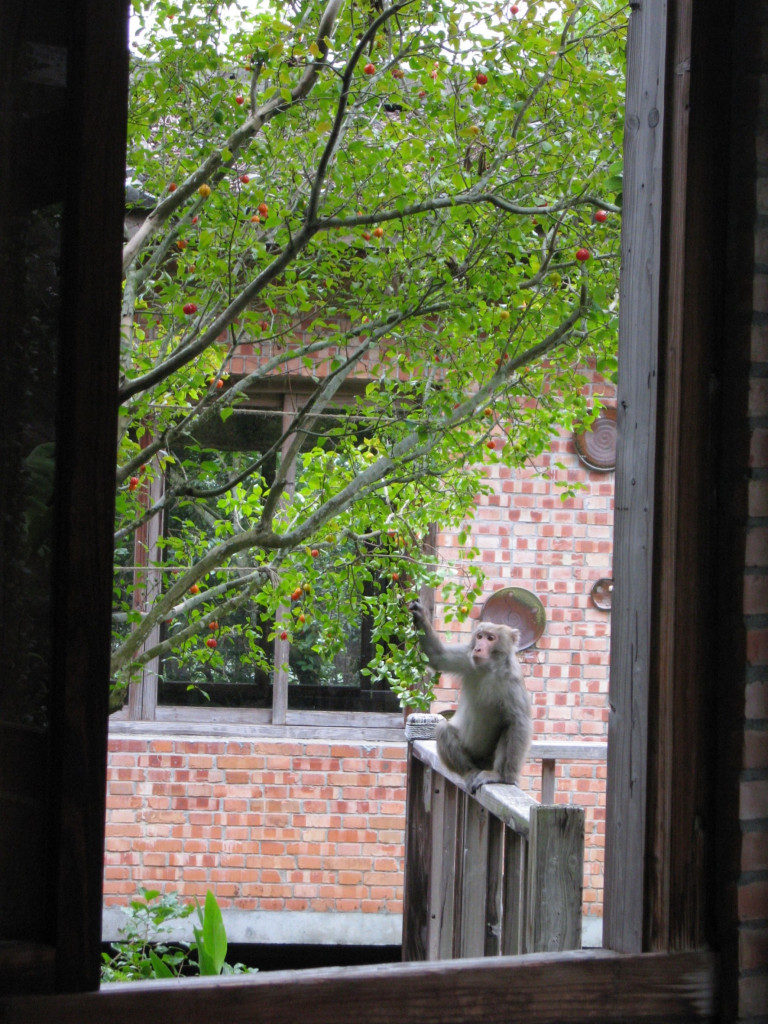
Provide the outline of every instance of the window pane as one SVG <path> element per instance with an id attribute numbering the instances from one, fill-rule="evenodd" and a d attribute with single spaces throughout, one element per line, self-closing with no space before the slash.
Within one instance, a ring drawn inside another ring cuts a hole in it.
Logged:
<path id="1" fill-rule="evenodd" d="M 172 452 L 175 460 L 168 470 L 167 485 L 171 490 L 182 488 L 186 480 L 212 491 L 209 499 L 180 497 L 167 515 L 164 543 L 165 569 L 172 572 L 174 565 L 185 566 L 193 563 L 223 536 L 248 527 L 248 495 L 264 487 L 263 467 L 239 481 L 237 492 L 241 500 L 236 505 L 226 500 L 224 485 L 259 460 L 260 448 L 269 448 L 277 435 L 278 423 L 250 411 L 239 411 L 224 423 L 215 420 L 203 439 L 207 445 L 191 443 Z M 262 610 L 253 595 L 237 608 L 224 613 L 161 662 L 158 699 L 161 704 L 270 708 L 271 704 L 272 645 L 269 641 L 270 624 L 263 621 Z M 256 568 L 247 552 L 205 578 L 204 590 L 235 582 Z M 163 639 L 173 634 L 238 592 L 233 588 L 193 610 L 183 622 L 165 623 Z"/>
<path id="2" fill-rule="evenodd" d="M 312 611 L 293 633 L 289 661 L 291 676 L 287 703 L 291 709 L 399 711 L 398 699 L 385 683 L 370 674 L 369 668 L 376 658 L 371 636 L 372 627 L 371 602 L 375 600 L 380 584 L 369 577 L 359 552 L 349 543 L 321 553 L 311 603 Z M 337 575 L 332 586 L 324 586 L 323 560 L 347 567 L 343 594 L 339 592 Z M 346 612 L 349 607 L 356 611 L 353 617 Z M 295 623 L 302 614 L 300 610 L 294 617 Z"/>

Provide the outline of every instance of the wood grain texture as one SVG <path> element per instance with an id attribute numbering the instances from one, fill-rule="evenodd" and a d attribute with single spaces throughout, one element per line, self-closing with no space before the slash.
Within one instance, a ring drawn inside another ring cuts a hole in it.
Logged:
<path id="1" fill-rule="evenodd" d="M 539 806 L 532 811 L 527 866 L 527 900 L 526 949 L 531 952 L 555 951 L 581 948 L 581 927 L 584 851 L 584 812 L 581 808 L 567 807 Z"/>
<path id="2" fill-rule="evenodd" d="M 661 219 L 667 4 L 658 2 L 633 4 L 627 43 L 628 76 L 626 102 L 624 158 L 625 166 L 619 330 L 618 430 L 614 533 L 614 588 L 612 609 L 605 892 L 604 899 L 604 943 L 612 949 L 634 953 L 643 949 L 643 895 L 646 827 L 648 716 L 653 568 L 656 430 L 658 367 Z"/>
<path id="3" fill-rule="evenodd" d="M 528 845 L 523 836 L 512 829 L 505 829 L 504 870 L 503 919 L 501 952 L 505 955 L 516 955 L 526 952 L 525 940 L 526 902 L 527 897 L 526 876 Z"/>
<path id="4" fill-rule="evenodd" d="M 467 799 L 465 803 L 465 816 L 463 853 L 464 865 L 462 875 L 461 906 L 461 930 L 459 938 L 459 955 L 463 957 L 477 957 L 485 955 L 485 920 L 488 874 L 488 862 L 490 831 L 490 814 L 475 800 Z"/>
<path id="5" fill-rule="evenodd" d="M 404 898 L 402 954 L 404 961 L 418 961 L 427 959 L 428 951 L 429 890 L 433 835 L 431 809 L 431 784 L 432 770 L 422 762 L 412 757 L 409 749 L 406 816 Z"/>
<path id="6" fill-rule="evenodd" d="M 408 803 L 406 821 L 406 886 L 404 906 L 404 959 L 492 956 L 507 952 L 580 948 L 584 845 L 584 810 L 573 806 L 541 806 L 510 785 L 487 785 L 470 797 L 462 778 L 444 767 L 432 740 L 415 740 L 409 743 Z M 408 863 L 413 850 L 416 864 Z"/>
<path id="7" fill-rule="evenodd" d="M 555 759 L 551 758 L 542 758 L 542 765 L 541 788 L 541 803 L 545 805 L 554 803 L 556 763 Z"/>
<path id="8" fill-rule="evenodd" d="M 430 919 L 430 929 L 434 928 L 437 932 L 436 946 L 438 959 L 450 959 L 454 954 L 453 941 L 456 906 L 456 888 L 455 884 L 457 859 L 460 852 L 458 838 L 461 828 L 459 816 L 461 811 L 460 790 L 435 773 L 435 787 L 440 786 L 444 794 L 442 813 L 442 828 L 440 834 L 441 864 L 437 894 L 437 916 Z"/>
<path id="9" fill-rule="evenodd" d="M 110 720 L 110 738 L 138 736 L 151 738 L 188 737 L 215 738 L 251 741 L 262 739 L 310 739 L 398 743 L 405 744 L 402 715 L 358 712 L 347 716 L 331 712 L 288 712 L 286 725 L 274 725 L 268 720 L 273 712 L 266 709 L 218 709 L 167 707 L 159 706 L 155 722 L 130 721 L 123 717 L 112 716 Z M 220 716 L 215 713 L 220 710 L 225 713 Z"/>
<path id="10" fill-rule="evenodd" d="M 447 848 L 445 840 L 446 835 L 452 835 L 454 831 L 452 823 L 455 819 L 455 789 L 452 802 L 443 779 L 430 771 L 432 781 L 431 804 L 433 839 L 431 845 L 431 859 L 427 899 L 427 960 L 436 960 L 450 954 L 450 950 L 441 947 L 441 932 L 447 917 L 452 918 L 452 907 L 446 907 L 446 893 L 452 894 L 452 887 L 447 886 L 447 879 L 453 879 L 454 864 L 453 860 L 454 848 L 452 843 Z"/>
<path id="11" fill-rule="evenodd" d="M 706 859 L 717 836 L 711 812 L 712 796 L 718 781 L 711 754 L 720 724 L 713 713 L 723 684 L 715 666 L 722 641 L 722 624 L 714 611 L 723 581 L 722 566 L 713 557 L 716 544 L 715 503 L 726 496 L 713 456 L 720 443 L 720 395 L 713 387 L 722 342 L 718 326 L 733 315 L 723 296 L 724 276 L 717 254 L 724 251 L 729 219 L 723 198 L 721 166 L 728 163 L 727 120 L 721 108 L 723 82 L 730 72 L 728 17 L 733 16 L 687 0 L 679 0 L 672 9 L 669 35 L 670 75 L 664 235 L 665 267 L 664 328 L 660 349 L 663 360 L 658 466 L 660 487 L 656 508 L 657 557 L 654 632 L 657 638 L 658 662 L 652 694 L 649 763 L 651 772 L 645 949 L 700 949 L 706 942 L 713 887 L 706 884 Z"/>
<path id="12" fill-rule="evenodd" d="M 709 953 L 628 956 L 600 951 L 438 962 L 434 964 L 404 964 L 359 968 L 337 968 L 215 979 L 191 979 L 181 982 L 143 982 L 106 986 L 98 993 L 53 997 L 28 997 L 23 1000 L 0 997 L 1 1024 L 29 1024 L 34 1020 L 50 1024 L 134 1024 L 140 1020 L 154 1020 L 169 1024 L 205 1024 L 226 1020 L 227 1024 L 390 1024 L 550 1024 L 661 1022 L 665 1024 L 714 1020 L 715 958 Z"/>
<path id="13" fill-rule="evenodd" d="M 671 78 L 667 117 L 670 142 L 666 158 L 665 228 L 663 241 L 665 285 L 659 353 L 661 376 L 659 392 L 660 423 L 657 461 L 659 485 L 656 506 L 657 561 L 655 569 L 654 610 L 654 659 L 649 707 L 652 724 L 649 739 L 649 783 L 648 812 L 652 853 L 647 881 L 643 948 L 666 948 L 669 936 L 670 860 L 672 791 L 675 767 L 674 736 L 674 694 L 677 683 L 676 650 L 683 608 L 678 607 L 678 574 L 686 569 L 680 563 L 680 500 L 681 448 L 685 307 L 684 295 L 686 230 L 685 204 L 687 187 L 688 119 L 690 76 L 690 0 L 681 0 L 670 12 L 670 50 L 676 66 L 688 68 Z M 686 432 L 696 425 L 686 416 Z M 683 39 L 679 30 L 686 25 Z M 688 571 L 695 573 L 695 567 L 687 566 Z M 693 521 L 687 529 L 696 530 Z"/>
<path id="14" fill-rule="evenodd" d="M 485 933 L 484 956 L 495 956 L 500 955 L 502 948 L 503 913 L 504 853 L 505 826 L 498 818 L 491 816 L 489 823 L 487 866 L 487 878 L 485 898 Z"/>

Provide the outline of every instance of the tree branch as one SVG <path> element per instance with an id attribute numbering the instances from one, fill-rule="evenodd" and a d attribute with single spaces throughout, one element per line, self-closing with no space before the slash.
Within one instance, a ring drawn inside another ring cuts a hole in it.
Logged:
<path id="1" fill-rule="evenodd" d="M 240 150 L 269 120 L 303 100 L 311 90 L 325 61 L 328 49 L 326 39 L 332 35 L 343 0 L 328 0 L 319 24 L 316 41 L 321 56 L 306 68 L 299 82 L 291 91 L 291 100 L 285 99 L 278 93 L 259 109 L 229 137 L 222 150 L 212 153 L 175 191 L 159 203 L 125 245 L 123 251 L 123 271 L 127 271 L 140 252 L 147 238 L 165 224 L 172 215 L 203 184 L 209 183 L 217 171 L 223 166 L 232 162 Z M 231 154 L 225 162 L 222 152 Z"/>

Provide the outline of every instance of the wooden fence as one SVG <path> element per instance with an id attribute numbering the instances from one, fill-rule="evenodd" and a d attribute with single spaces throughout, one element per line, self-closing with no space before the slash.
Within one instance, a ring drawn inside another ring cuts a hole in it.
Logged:
<path id="1" fill-rule="evenodd" d="M 544 802 L 539 804 L 515 786 L 496 784 L 483 786 L 473 798 L 467 791 L 460 776 L 448 771 L 439 759 L 434 740 L 413 738 L 408 744 L 403 960 L 429 960 L 579 949 L 581 945 L 581 926 L 584 844 L 584 809 L 552 804 L 554 792 L 554 768 L 557 757 L 604 759 L 605 744 L 540 745 Z M 416 735 L 429 725 L 418 723 Z"/>

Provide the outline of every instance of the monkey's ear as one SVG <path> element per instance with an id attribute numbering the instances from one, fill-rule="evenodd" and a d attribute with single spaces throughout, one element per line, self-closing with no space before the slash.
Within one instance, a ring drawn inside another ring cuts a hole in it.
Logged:
<path id="1" fill-rule="evenodd" d="M 509 634 L 511 639 L 515 645 L 515 647 L 519 647 L 520 639 L 521 635 L 519 629 L 512 627 L 508 627 Z"/>

